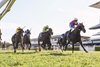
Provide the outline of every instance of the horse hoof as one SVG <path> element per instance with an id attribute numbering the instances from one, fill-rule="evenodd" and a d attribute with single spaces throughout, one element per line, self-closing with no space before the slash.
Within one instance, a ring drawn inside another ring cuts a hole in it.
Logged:
<path id="1" fill-rule="evenodd" d="M 13 52 L 16 53 L 16 51 Z"/>
<path id="2" fill-rule="evenodd" d="M 88 51 L 85 52 L 88 53 Z"/>
<path id="3" fill-rule="evenodd" d="M 30 48 L 27 49 L 30 50 Z"/>
<path id="4" fill-rule="evenodd" d="M 41 51 L 41 49 L 38 50 Z"/>

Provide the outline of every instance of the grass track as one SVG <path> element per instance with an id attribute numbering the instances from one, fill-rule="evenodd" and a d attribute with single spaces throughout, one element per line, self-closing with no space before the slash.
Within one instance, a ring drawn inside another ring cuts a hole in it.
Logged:
<path id="1" fill-rule="evenodd" d="M 70 51 L 63 51 L 65 52 L 57 51 L 48 51 L 36 52 L 32 50 L 30 51 L 26 50 L 23 54 L 19 49 L 16 54 L 12 53 L 14 52 L 10 50 L 0 50 L 0 67 L 100 67 L 100 52 L 98 51 L 96 52 L 92 52 L 86 53 L 82 51 L 75 51 L 72 55 L 72 52 Z"/>

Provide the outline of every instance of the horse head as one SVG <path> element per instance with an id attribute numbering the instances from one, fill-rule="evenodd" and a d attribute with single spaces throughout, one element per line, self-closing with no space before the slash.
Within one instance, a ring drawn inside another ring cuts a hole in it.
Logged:
<path id="1" fill-rule="evenodd" d="M 49 31 L 50 35 L 54 35 L 53 34 L 52 28 L 49 28 L 48 33 Z"/>
<path id="2" fill-rule="evenodd" d="M 77 27 L 75 28 L 79 29 L 79 30 L 84 32 L 85 34 L 86 30 L 83 24 L 84 23 L 79 23 Z"/>

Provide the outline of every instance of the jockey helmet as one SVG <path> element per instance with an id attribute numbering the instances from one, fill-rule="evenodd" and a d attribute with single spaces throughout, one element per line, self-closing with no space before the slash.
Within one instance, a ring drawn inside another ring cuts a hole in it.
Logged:
<path id="1" fill-rule="evenodd" d="M 76 18 L 74 18 L 74 21 L 78 21 L 78 19 Z"/>
<path id="2" fill-rule="evenodd" d="M 21 29 L 19 26 L 16 30 L 16 32 L 19 32 Z"/>
<path id="3" fill-rule="evenodd" d="M 24 32 L 26 33 L 30 33 L 30 30 L 28 29 Z"/>
<path id="4" fill-rule="evenodd" d="M 49 26 L 47 25 L 44 27 L 49 28 Z"/>
<path id="5" fill-rule="evenodd" d="M 21 29 L 19 26 L 17 29 Z"/>

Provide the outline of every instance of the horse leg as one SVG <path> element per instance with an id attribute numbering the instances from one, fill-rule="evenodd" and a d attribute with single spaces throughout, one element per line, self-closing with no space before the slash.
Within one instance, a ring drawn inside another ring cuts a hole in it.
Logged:
<path id="1" fill-rule="evenodd" d="M 41 51 L 41 46 L 40 41 L 38 41 L 39 51 Z"/>
<path id="2" fill-rule="evenodd" d="M 28 42 L 27 45 L 28 50 L 30 50 L 30 44 Z"/>
<path id="3" fill-rule="evenodd" d="M 16 54 L 16 43 L 13 43 L 14 54 L 15 52 Z"/>
<path id="4" fill-rule="evenodd" d="M 66 43 L 64 44 L 65 48 L 66 51 L 68 47 L 68 45 L 70 42 L 69 40 L 67 44 Z"/>
<path id="5" fill-rule="evenodd" d="M 49 40 L 48 45 L 48 49 L 51 50 L 51 42 Z"/>
<path id="6" fill-rule="evenodd" d="M 28 48 L 28 44 L 26 43 L 25 42 L 24 46 L 27 51 Z"/>
<path id="7" fill-rule="evenodd" d="M 17 50 L 18 48 L 18 41 L 15 46 L 16 48 Z"/>
<path id="8" fill-rule="evenodd" d="M 72 53 L 74 53 L 74 43 L 72 43 Z"/>
<path id="9" fill-rule="evenodd" d="M 64 45 L 62 44 L 60 44 L 60 48 L 63 53 Z"/>
<path id="10" fill-rule="evenodd" d="M 16 49 L 18 49 L 18 46 L 19 42 L 15 42 L 15 47 L 14 51 L 16 54 Z"/>
<path id="11" fill-rule="evenodd" d="M 63 50 L 67 50 L 68 46 L 67 45 L 69 44 L 64 44 L 63 49 Z"/>
<path id="12" fill-rule="evenodd" d="M 48 44 L 48 50 L 51 50 L 51 44 Z"/>
<path id="13" fill-rule="evenodd" d="M 31 43 L 29 43 L 29 48 L 28 48 L 30 51 L 31 47 Z"/>
<path id="14" fill-rule="evenodd" d="M 24 52 L 24 45 L 25 44 L 21 43 L 22 52 Z"/>
<path id="15" fill-rule="evenodd" d="M 47 50 L 47 48 L 46 44 L 47 46 L 46 42 L 43 42 L 42 44 L 42 48 L 46 50 Z"/>
<path id="16" fill-rule="evenodd" d="M 28 46 L 25 42 L 23 45 L 24 45 L 24 49 L 26 49 L 27 51 Z"/>
<path id="17" fill-rule="evenodd" d="M 23 43 L 24 50 L 25 48 L 26 50 L 26 46 L 25 45 L 27 44 Z M 21 45 L 21 47 L 22 47 L 22 46 Z"/>
<path id="18" fill-rule="evenodd" d="M 84 47 L 82 43 L 82 41 L 79 42 L 81 46 L 84 50 L 87 54 L 88 52 Z"/>
<path id="19" fill-rule="evenodd" d="M 31 47 L 31 43 L 26 43 L 26 45 L 28 49 L 29 51 Z"/>

